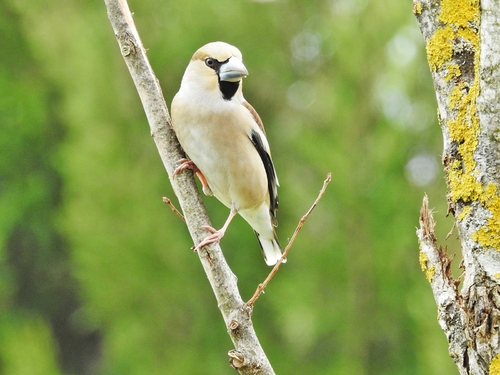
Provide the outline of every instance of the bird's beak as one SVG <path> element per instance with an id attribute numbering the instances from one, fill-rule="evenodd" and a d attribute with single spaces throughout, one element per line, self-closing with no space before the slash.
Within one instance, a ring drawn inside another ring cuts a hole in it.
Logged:
<path id="1" fill-rule="evenodd" d="M 248 74 L 248 72 L 241 60 L 234 56 L 231 56 L 229 60 L 220 67 L 219 74 L 220 81 L 238 82 L 242 77 L 246 77 Z"/>

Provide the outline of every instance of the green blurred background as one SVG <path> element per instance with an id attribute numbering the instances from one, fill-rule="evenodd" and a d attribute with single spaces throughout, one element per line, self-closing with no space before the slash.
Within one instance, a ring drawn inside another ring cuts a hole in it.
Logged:
<path id="1" fill-rule="evenodd" d="M 447 351 L 447 342 L 436 321 L 436 308 L 429 285 L 419 269 L 416 230 L 422 197 L 428 192 L 438 223 L 438 236 L 442 241 L 453 225 L 446 216 L 445 187 L 440 159 L 442 139 L 436 117 L 436 104 L 422 40 L 408 0 L 284 0 L 278 1 L 222 0 L 129 0 L 139 32 L 169 105 L 193 51 L 209 41 L 222 40 L 240 47 L 250 74 L 244 83 L 245 96 L 259 112 L 265 124 L 281 186 L 278 234 L 283 244 L 315 198 L 329 170 L 334 178 L 319 206 L 306 223 L 288 258 L 256 305 L 252 321 L 277 374 L 409 374 L 434 375 L 457 373 Z M 234 374 L 226 360 L 232 345 L 184 224 L 161 202 L 161 196 L 175 198 L 153 142 L 139 98 L 118 49 L 102 0 L 0 0 L 0 156 L 0 375 L 99 374 Z M 239 216 L 231 225 L 221 245 L 238 280 L 243 298 L 248 299 L 270 270 L 265 264 L 252 230 Z M 229 211 L 214 198 L 204 198 L 214 226 L 221 226 Z M 451 253 L 459 252 L 455 235 L 445 242 Z"/>

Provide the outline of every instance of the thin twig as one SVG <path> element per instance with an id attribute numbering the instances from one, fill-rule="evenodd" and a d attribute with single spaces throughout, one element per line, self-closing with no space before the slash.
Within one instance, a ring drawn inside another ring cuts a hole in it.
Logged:
<path id="1" fill-rule="evenodd" d="M 174 205 L 168 197 L 162 197 L 162 201 L 168 205 L 171 208 L 172 212 L 176 214 L 181 220 L 185 222 L 185 218 L 184 217 L 181 213 Z"/>
<path id="2" fill-rule="evenodd" d="M 254 294 L 250 300 L 246 304 L 247 306 L 252 307 L 256 301 L 263 292 L 271 280 L 278 271 L 280 266 L 287 256 L 289 251 L 302 227 L 314 209 L 317 205 L 319 201 L 323 196 L 327 187 L 331 180 L 331 173 L 328 174 L 318 195 L 316 199 L 310 208 L 306 213 L 300 220 L 291 238 L 285 248 L 282 256 L 279 261 L 278 261 L 264 281 L 260 284 L 258 286 Z"/>
<path id="3" fill-rule="evenodd" d="M 456 218 L 453 222 L 453 225 L 448 234 L 446 235 L 445 240 L 445 241 L 449 239 L 448 238 L 452 235 L 454 230 L 456 227 Z"/>

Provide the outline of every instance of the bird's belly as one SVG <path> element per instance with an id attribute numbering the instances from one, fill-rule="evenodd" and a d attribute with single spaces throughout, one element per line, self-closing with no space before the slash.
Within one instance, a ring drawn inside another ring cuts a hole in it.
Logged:
<path id="1" fill-rule="evenodd" d="M 214 140 L 210 134 L 199 134 L 194 137 L 199 140 L 193 147 L 183 146 L 187 154 L 204 175 L 214 196 L 229 208 L 234 208 L 238 210 L 249 209 L 259 206 L 269 199 L 266 173 L 261 158 L 249 138 L 243 135 L 244 139 L 238 140 L 227 138 Z M 224 137 L 221 133 L 219 138 Z M 235 145 L 241 146 L 237 149 Z"/>

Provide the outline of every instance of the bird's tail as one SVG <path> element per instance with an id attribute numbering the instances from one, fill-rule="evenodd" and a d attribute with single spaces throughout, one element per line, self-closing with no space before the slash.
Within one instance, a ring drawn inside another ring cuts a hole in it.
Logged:
<path id="1" fill-rule="evenodd" d="M 273 231 L 274 238 L 266 238 L 262 236 L 256 231 L 254 231 L 257 237 L 263 253 L 264 259 L 267 265 L 274 266 L 278 262 L 282 255 L 281 247 L 276 234 L 274 230 Z M 286 263 L 286 258 L 285 258 L 282 263 Z"/>

